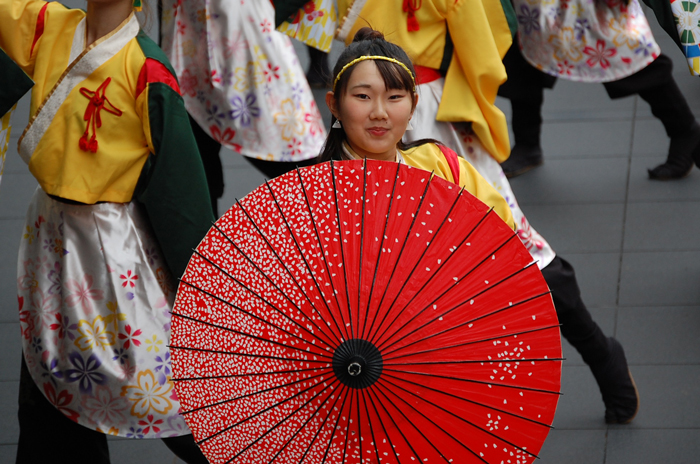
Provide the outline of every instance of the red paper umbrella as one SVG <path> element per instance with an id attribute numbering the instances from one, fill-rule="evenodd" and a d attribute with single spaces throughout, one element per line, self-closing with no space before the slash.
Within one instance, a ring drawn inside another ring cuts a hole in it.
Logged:
<path id="1" fill-rule="evenodd" d="M 543 277 L 514 232 L 492 211 L 467 192 L 420 169 L 379 161 L 351 161 L 307 167 L 274 179 L 242 199 L 217 222 L 195 252 L 182 279 L 173 312 L 171 350 L 175 385 L 184 415 L 206 457 L 214 463 L 443 463 L 529 463 L 535 458 L 551 426 L 559 394 L 561 367 L 560 327 Z"/>

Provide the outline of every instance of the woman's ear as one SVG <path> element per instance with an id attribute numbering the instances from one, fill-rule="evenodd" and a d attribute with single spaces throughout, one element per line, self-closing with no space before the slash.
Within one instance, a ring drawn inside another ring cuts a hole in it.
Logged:
<path id="1" fill-rule="evenodd" d="M 327 105 L 333 116 L 337 119 L 339 119 L 338 116 L 337 105 L 337 101 L 334 95 L 334 92 L 330 91 L 328 91 L 325 98 L 326 102 Z"/>

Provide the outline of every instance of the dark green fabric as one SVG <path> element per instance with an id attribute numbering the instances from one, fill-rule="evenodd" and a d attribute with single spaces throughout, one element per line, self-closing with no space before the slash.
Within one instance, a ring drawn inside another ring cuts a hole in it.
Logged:
<path id="1" fill-rule="evenodd" d="M 507 21 L 513 40 L 518 30 L 518 23 L 516 13 L 512 4 L 510 0 L 501 0 L 501 5 L 507 20 Z"/>
<path id="2" fill-rule="evenodd" d="M 151 155 L 144 167 L 135 192 L 135 199 L 143 204 L 166 261 L 174 277 L 180 277 L 184 272 L 193 250 L 206 234 L 214 220 L 205 174 L 182 98 L 174 89 L 164 83 L 150 83 L 148 89 L 149 119 L 153 143 L 156 153 Z"/>
<path id="3" fill-rule="evenodd" d="M 146 57 L 157 60 L 167 68 L 173 76 L 177 76 L 169 61 L 166 55 L 163 51 L 151 38 L 147 36 L 143 30 L 140 30 L 136 38 L 138 43 Z"/>
<path id="4" fill-rule="evenodd" d="M 0 48 L 0 117 L 6 114 L 22 96 L 28 92 L 33 87 L 34 83 L 30 77 Z"/>
<path id="5" fill-rule="evenodd" d="M 676 29 L 676 24 L 671 7 L 671 2 L 668 0 L 644 0 L 644 3 L 653 10 L 659 24 L 673 40 L 680 49 L 683 50 L 683 46 L 681 44 L 681 39 L 678 35 L 678 29 Z"/>
<path id="6" fill-rule="evenodd" d="M 275 8 L 275 27 L 277 27 L 281 24 L 286 21 L 306 4 L 310 0 L 272 0 Z"/>

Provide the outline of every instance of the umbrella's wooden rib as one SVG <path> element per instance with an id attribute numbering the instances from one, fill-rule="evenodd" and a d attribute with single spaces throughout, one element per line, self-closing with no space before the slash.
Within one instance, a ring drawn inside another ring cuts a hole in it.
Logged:
<path id="1" fill-rule="evenodd" d="M 343 395 L 343 401 L 336 420 L 336 423 L 333 429 L 333 432 L 328 442 L 328 446 L 326 448 L 322 462 L 322 464 L 326 462 L 331 445 L 332 447 L 333 440 L 335 436 L 336 430 L 338 430 L 338 425 L 342 416 L 342 412 L 343 412 L 348 395 Z M 343 385 L 341 392 L 339 393 L 339 397 L 348 387 Z"/>
<path id="2" fill-rule="evenodd" d="M 449 209 L 445 214 L 433 237 L 428 244 L 423 250 L 420 256 L 416 261 L 413 267 L 406 277 L 399 290 L 386 311 L 388 315 L 392 310 L 399 296 L 402 294 L 403 290 L 408 283 L 432 244 L 439 240 L 437 238 L 457 204 L 462 197 L 463 187 L 455 197 L 455 198 Z M 385 334 L 386 330 L 378 337 L 380 338 Z M 449 259 L 449 255 L 445 260 Z M 404 241 L 404 246 L 407 244 Z M 416 212 L 416 219 L 418 215 Z M 391 326 L 391 323 L 387 328 Z M 427 190 L 425 194 L 427 195 Z"/>
<path id="3" fill-rule="evenodd" d="M 370 401 L 371 404 L 376 414 L 379 419 L 379 424 L 381 425 L 384 435 L 387 439 L 388 445 L 394 454 L 398 464 L 400 460 L 397 452 L 389 434 L 385 426 L 378 409 L 374 401 Z M 372 399 L 371 395 L 373 392 L 370 388 L 366 392 L 369 399 Z M 383 404 L 380 404 L 384 410 L 391 419 Z M 403 438 L 403 434 L 399 431 L 402 436 Z M 404 440 L 407 441 L 405 438 L 404 436 Z"/>
<path id="4" fill-rule="evenodd" d="M 503 307 L 491 312 L 469 320 L 457 325 L 448 328 L 442 331 L 434 333 L 421 339 L 412 342 L 395 349 L 383 353 L 384 356 L 388 356 L 416 344 L 444 334 L 453 330 L 455 330 L 480 320 L 485 319 L 500 313 L 545 296 L 550 295 L 551 291 L 547 291 L 518 302 Z M 446 314 L 462 306 L 461 304 L 449 310 Z M 439 320 L 439 317 L 444 317 L 441 315 L 436 319 Z M 421 328 L 419 328 L 412 332 L 413 333 Z"/>
<path id="5" fill-rule="evenodd" d="M 381 251 L 383 249 L 386 238 L 386 234 L 389 221 L 385 219 L 383 228 L 381 242 L 378 249 L 380 251 L 377 255 L 374 273 L 365 309 L 365 320 L 360 338 L 365 339 L 365 331 L 368 327 L 368 316 L 373 294 L 380 263 L 383 254 Z M 390 217 L 395 196 L 397 183 L 398 183 L 400 168 L 400 164 L 396 164 L 396 173 L 394 177 L 394 181 L 387 211 L 386 218 Z M 359 306 L 359 296 L 358 298 L 358 308 Z M 363 221 L 364 219 L 364 211 L 363 213 Z"/>
<path id="6" fill-rule="evenodd" d="M 566 359 L 562 357 L 558 357 L 554 358 L 501 358 L 496 360 L 492 359 L 467 360 L 455 361 L 440 361 L 418 362 L 392 363 L 384 363 L 384 366 L 395 366 L 418 365 L 434 365 L 457 364 L 495 363 L 512 362 L 518 363 L 523 362 L 536 362 L 543 361 L 541 362 L 556 361 L 563 361 Z"/>
<path id="7" fill-rule="evenodd" d="M 320 332 L 325 334 L 325 332 L 306 315 L 287 294 L 280 289 L 275 282 L 260 269 L 257 264 L 240 249 L 236 243 L 215 224 L 213 226 L 223 237 L 227 239 L 238 252 L 263 276 L 285 299 L 290 302 L 292 306 L 309 320 L 311 324 L 318 328 Z M 302 289 L 302 294 L 306 295 Z"/>
<path id="8" fill-rule="evenodd" d="M 347 450 L 348 442 L 350 433 L 346 433 L 345 440 L 345 441 L 343 449 L 343 458 L 341 462 L 345 463 L 346 462 Z M 349 392 L 350 402 L 348 409 L 348 424 L 349 424 L 350 423 L 352 407 L 353 403 L 353 398 L 352 392 Z M 350 431 L 349 430 L 350 426 L 348 425 L 348 432 Z"/>
<path id="9" fill-rule="evenodd" d="M 409 322 L 415 319 L 430 308 L 435 302 L 455 289 L 458 282 L 466 278 L 473 272 L 477 270 L 483 264 L 488 261 L 489 257 L 496 253 L 518 235 L 513 234 L 494 250 L 486 255 L 478 264 L 471 269 L 453 285 L 433 300 L 424 308 L 415 314 Z M 408 307 L 414 299 L 418 296 L 439 273 L 440 270 L 455 253 L 452 253 L 442 262 L 436 270 L 424 284 L 403 307 Z M 380 349 L 385 346 L 407 326 L 406 324 L 395 329 L 392 334 L 382 341 Z M 400 309 L 393 321 L 387 327 L 381 337 L 383 337 L 389 329 L 394 328 L 396 321 L 403 311 L 403 309 Z M 531 264 L 513 274 L 514 275 L 520 272 L 533 264 Z M 492 208 L 489 213 L 494 210 Z"/>
<path id="10" fill-rule="evenodd" d="M 234 355 L 246 357 L 251 357 L 267 359 L 308 363 L 331 364 L 327 361 L 315 360 L 292 358 L 287 358 L 256 354 L 255 355 L 247 353 L 233 352 L 218 350 L 203 349 L 201 348 L 184 347 L 172 345 L 168 345 L 169 349 L 203 352 L 219 354 Z"/>
<path id="11" fill-rule="evenodd" d="M 539 456 L 479 426 L 459 416 L 451 411 L 423 398 L 420 396 L 388 380 L 384 376 L 383 381 L 384 381 L 416 398 L 437 408 L 455 418 L 495 438 L 535 458 L 539 458 Z M 463 447 L 471 451 L 472 450 L 462 443 L 442 428 L 404 399 L 402 398 L 390 389 L 387 389 L 395 396 L 405 403 L 415 411 L 440 429 Z M 387 388 L 386 386 L 382 385 L 380 387 Z"/>
<path id="12" fill-rule="evenodd" d="M 361 394 L 363 402 L 365 407 L 365 411 L 369 425 L 370 429 L 370 434 L 372 438 L 372 443 L 375 443 L 374 447 L 375 453 L 377 459 L 377 463 L 381 462 L 378 449 L 378 441 L 375 435 L 373 425 L 372 427 L 372 422 L 370 419 L 370 415 L 369 410 L 367 404 L 367 399 L 365 396 L 365 390 L 363 389 L 357 393 Z"/>
<path id="13" fill-rule="evenodd" d="M 316 432 L 313 438 L 310 442 L 309 445 L 299 461 L 299 464 L 303 464 L 304 460 L 318 438 L 320 432 L 324 429 L 327 422 L 331 415 L 330 413 L 324 417 L 323 422 Z M 334 410 L 342 395 L 344 398 L 343 391 L 349 387 L 343 385 L 340 387 L 341 391 L 337 393 L 336 397 L 330 409 L 330 412 Z M 338 419 L 342 415 L 338 412 Z M 332 442 L 332 434 L 330 442 L 328 443 Z"/>
<path id="14" fill-rule="evenodd" d="M 433 388 L 426 385 L 401 378 L 387 373 L 386 376 L 401 381 L 429 390 L 446 395 L 446 396 L 460 400 L 475 405 L 479 406 L 508 415 L 551 429 L 553 428 L 552 426 L 543 422 L 501 409 L 462 397 Z"/>
<path id="15" fill-rule="evenodd" d="M 319 283 L 298 242 L 293 230 L 289 224 L 275 195 L 270 184 L 266 180 L 266 184 L 271 195 L 286 226 L 303 261 L 312 279 L 317 290 L 318 291 L 329 314 L 331 314 L 331 309 L 326 300 L 326 296 Z M 317 239 L 316 243 L 323 258 L 323 248 L 317 233 Z M 342 331 L 335 320 L 334 322 L 339 334 L 342 335 Z M 309 215 L 313 223 L 313 218 L 309 210 Z M 337 343 L 340 344 L 340 339 L 336 336 Z M 305 196 L 306 198 L 306 193 L 301 186 Z M 329 280 L 330 282 L 330 275 L 328 275 Z M 297 166 L 297 172 L 299 169 Z"/>
<path id="16" fill-rule="evenodd" d="M 549 390 L 528 387 L 504 384 L 497 382 L 490 382 L 442 375 L 431 373 L 427 373 L 385 368 L 385 372 L 393 372 L 428 377 L 452 380 L 483 385 L 489 385 L 499 387 L 521 390 L 536 392 L 560 396 L 561 392 Z"/>
<path id="17" fill-rule="evenodd" d="M 324 264 L 326 269 L 326 273 L 328 277 L 328 281 L 331 287 L 331 293 L 336 302 L 337 307 L 339 310 L 342 322 L 342 328 L 338 326 L 337 322 L 334 317 L 333 320 L 341 335 L 345 335 L 346 339 L 349 339 L 346 327 L 340 310 L 341 306 L 339 302 L 327 260 L 325 258 L 321 260 Z M 303 192 L 306 206 L 310 216 L 312 218 L 311 223 L 315 232 L 317 241 L 321 246 L 322 257 L 324 257 L 323 252 L 323 248 L 320 236 L 308 196 L 299 167 L 296 170 L 300 185 Z M 332 171 L 332 164 L 331 169 Z"/>
<path id="18" fill-rule="evenodd" d="M 304 353 L 312 353 L 305 349 L 286 344 L 250 334 L 220 325 L 207 322 L 188 316 L 179 313 L 171 312 L 172 315 L 184 319 L 216 328 L 242 336 L 251 338 L 257 340 Z M 332 357 L 325 353 L 313 353 L 315 355 L 324 358 L 332 359 Z"/>
<path id="19" fill-rule="evenodd" d="M 324 319 L 319 310 L 308 296 L 280 256 L 276 249 L 273 246 L 265 235 L 260 229 L 257 224 L 240 202 L 236 200 L 237 205 L 245 215 L 269 248 L 270 249 L 296 286 L 322 321 Z M 336 336 L 336 340 L 340 343 L 340 339 Z M 312 320 L 305 314 L 304 314 L 308 320 Z M 326 330 L 320 328 L 320 326 L 316 326 L 321 330 Z M 295 307 L 299 308 L 295 304 Z"/>
<path id="20" fill-rule="evenodd" d="M 436 452 L 448 463 L 450 462 L 447 458 L 425 435 L 406 415 L 387 395 L 382 389 L 385 389 L 391 392 L 391 390 L 380 384 L 381 381 L 374 384 L 377 386 L 372 388 L 375 394 L 380 393 L 386 400 L 390 404 L 394 405 L 395 409 L 400 413 L 406 422 L 411 425 Z M 409 403 L 409 406 L 425 418 L 451 438 L 461 446 L 485 463 L 489 464 L 468 447 L 464 445 L 458 440 L 453 437 L 438 425 L 414 408 Z M 404 400 L 394 393 L 391 393 L 405 403 L 405 400 Z M 419 460 L 419 462 L 423 462 L 423 460 L 416 456 Z M 411 446 L 411 449 L 415 452 Z"/>
<path id="21" fill-rule="evenodd" d="M 488 216 L 488 215 L 493 209 L 492 207 L 477 223 L 469 232 L 457 246 L 457 248 L 461 247 L 484 222 Z M 378 339 L 382 338 L 391 327 L 392 324 L 388 324 L 384 330 L 380 335 L 379 331 L 383 325 L 387 315 L 388 315 L 388 311 L 380 324 L 375 334 L 374 339 Z M 443 262 L 438 268 L 438 269 L 444 265 L 454 253 L 451 253 Z M 401 314 L 400 310 L 398 314 L 394 319 L 394 322 L 400 313 Z M 435 274 L 437 274 L 437 270 L 429 280 L 430 281 Z M 373 339 L 369 341 L 371 341 L 376 344 Z M 386 293 L 386 288 L 385 291 Z M 392 306 L 393 308 L 393 303 Z"/>
<path id="22" fill-rule="evenodd" d="M 362 206 L 360 240 L 358 270 L 358 276 L 357 285 L 358 289 L 357 294 L 357 329 L 354 335 L 354 338 L 359 338 L 360 308 L 362 277 L 364 237 L 364 231 L 366 208 L 367 173 L 367 160 L 366 157 L 363 161 L 363 185 Z M 347 267 L 344 265 L 344 272 L 347 277 Z"/>
<path id="23" fill-rule="evenodd" d="M 319 385 L 319 384 L 325 380 L 322 380 L 317 383 L 300 391 L 286 399 L 273 404 L 266 408 L 215 433 L 201 440 L 197 441 L 197 444 L 201 444 L 246 422 L 298 396 L 303 394 Z M 234 401 L 258 394 L 292 385 L 299 382 L 308 381 L 309 378 L 287 384 L 245 395 L 236 398 L 214 403 L 181 413 L 182 414 L 188 414 L 200 410 Z M 319 376 L 314 376 L 314 378 Z"/>
<path id="24" fill-rule="evenodd" d="M 426 186 L 422 194 L 418 205 L 415 211 L 410 225 L 406 233 L 406 237 L 403 242 L 404 246 L 410 236 L 419 214 L 421 210 L 429 188 L 432 184 L 432 182 L 434 171 L 432 171 L 427 181 Z M 383 307 L 383 303 L 387 290 L 390 286 L 403 253 L 404 247 L 401 247 L 387 283 L 382 293 L 382 296 L 377 306 L 378 310 Z M 377 320 L 376 316 L 372 322 L 366 339 L 376 345 L 373 339 L 376 338 L 376 332 L 373 337 L 372 332 L 374 328 L 374 324 Z M 388 310 L 384 315 L 377 329 L 379 332 L 388 314 Z"/>
<path id="25" fill-rule="evenodd" d="M 304 408 L 323 392 L 330 388 L 336 382 L 332 382 L 326 387 L 318 392 L 293 412 L 279 422 L 274 426 L 268 430 L 247 446 L 236 454 L 236 455 L 225 463 L 228 464 L 237 459 L 238 457 L 249 449 L 267 435 L 280 426 L 290 418 L 296 414 Z"/>
<path id="26" fill-rule="evenodd" d="M 302 431 L 315 416 L 325 403 L 330 399 L 331 393 L 318 407 L 315 413 L 309 415 L 308 419 L 301 426 L 287 441 L 274 456 L 270 459 L 269 463 L 273 463 L 277 458 L 284 450 L 288 446 L 292 443 L 297 435 Z M 338 397 L 337 395 L 334 404 L 337 403 Z M 321 429 L 319 428 L 316 435 L 317 436 Z M 300 411 L 304 408 L 300 408 L 297 412 Z M 307 449 L 307 453 L 310 448 L 310 445 Z M 300 462 L 303 462 L 303 456 L 302 459 Z M 327 421 L 328 416 L 326 416 Z"/>
<path id="27" fill-rule="evenodd" d="M 430 349 L 401 355 L 390 358 L 388 359 L 391 360 L 409 357 L 449 349 L 497 340 L 516 335 L 520 335 L 555 328 L 559 328 L 561 324 L 554 324 L 556 325 L 551 325 L 528 330 L 503 334 L 493 337 L 470 341 L 449 346 Z"/>
<path id="28" fill-rule="evenodd" d="M 300 340 L 307 342 L 308 341 L 287 331 L 282 328 L 270 323 L 269 321 L 251 313 L 226 300 L 191 283 L 184 280 L 180 279 L 182 283 L 235 309 L 253 318 L 269 325 Z M 319 336 L 309 331 L 309 329 L 303 326 L 294 320 L 265 299 L 252 290 L 248 290 L 266 304 L 274 309 L 284 317 L 313 337 L 323 341 L 329 348 L 333 348 L 333 344 Z M 249 289 L 243 285 L 240 285 L 247 290 Z M 225 273 L 224 269 L 220 270 Z M 195 251 L 198 255 L 200 254 Z"/>
<path id="29" fill-rule="evenodd" d="M 330 167 L 333 189 L 335 212 L 339 235 L 339 240 L 338 240 L 341 250 L 341 260 L 344 265 L 346 261 L 345 256 L 345 249 L 343 245 L 343 232 L 340 218 L 337 191 L 334 162 L 330 161 Z M 347 276 L 346 266 L 343 265 L 342 275 L 343 274 L 347 304 L 348 317 L 350 326 L 350 335 L 351 339 L 355 339 L 353 335 L 354 331 L 352 313 Z M 342 319 L 342 311 L 339 306 L 339 311 Z"/>
<path id="30" fill-rule="evenodd" d="M 181 382 L 203 380 L 208 380 L 232 378 L 249 377 L 284 374 L 290 374 L 302 372 L 318 371 L 325 368 L 308 368 L 306 369 L 298 369 L 278 371 L 262 372 L 255 372 L 244 374 L 235 374 L 211 376 L 189 377 L 173 378 L 169 379 L 174 382 Z"/>

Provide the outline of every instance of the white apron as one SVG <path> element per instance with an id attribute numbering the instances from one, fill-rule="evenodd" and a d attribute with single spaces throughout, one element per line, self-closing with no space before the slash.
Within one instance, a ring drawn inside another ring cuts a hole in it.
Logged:
<path id="1" fill-rule="evenodd" d="M 424 138 L 430 138 L 435 139 L 443 143 L 469 162 L 505 199 L 510 207 L 517 229 L 517 234 L 541 270 L 555 258 L 555 252 L 547 242 L 529 223 L 519 206 L 508 181 L 504 174 L 500 165 L 483 147 L 466 123 L 452 123 L 436 121 L 435 117 L 442 94 L 445 79 L 441 78 L 428 83 L 418 85 L 419 101 L 411 121 L 414 129 L 405 133 L 404 140 L 409 142 Z"/>

